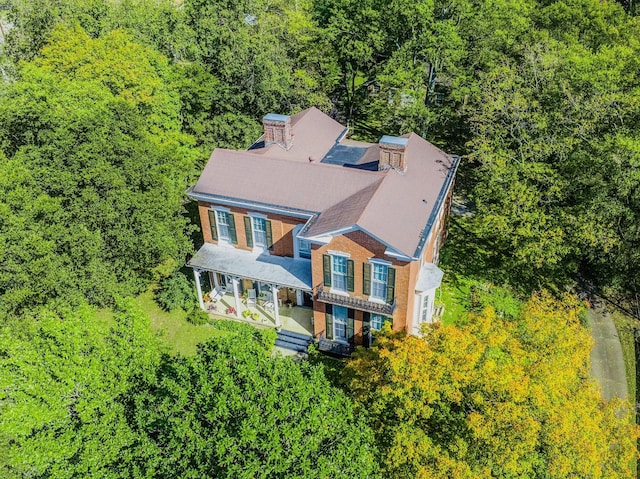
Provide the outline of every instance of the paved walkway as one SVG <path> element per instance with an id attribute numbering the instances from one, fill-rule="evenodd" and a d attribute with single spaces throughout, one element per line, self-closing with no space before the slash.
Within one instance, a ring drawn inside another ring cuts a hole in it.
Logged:
<path id="1" fill-rule="evenodd" d="M 591 373 L 601 387 L 602 398 L 608 401 L 614 397 L 627 399 L 628 391 L 625 373 L 625 367 L 620 340 L 611 315 L 597 304 L 593 309 L 588 309 L 588 318 L 591 325 L 592 336 L 595 342 L 591 355 Z"/>

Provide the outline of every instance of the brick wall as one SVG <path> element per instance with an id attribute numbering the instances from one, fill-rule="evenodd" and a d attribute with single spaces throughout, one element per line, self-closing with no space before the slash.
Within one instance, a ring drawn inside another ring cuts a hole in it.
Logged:
<path id="1" fill-rule="evenodd" d="M 270 252 L 272 255 L 294 257 L 293 229 L 298 225 L 306 223 L 304 219 L 291 217 L 278 214 L 270 213 L 265 215 L 271 223 L 273 244 L 273 248 Z M 244 218 L 249 212 L 259 212 L 248 209 L 220 205 L 221 207 L 229 209 L 234 218 L 236 229 L 238 243 L 235 247 L 246 250 L 252 250 L 247 245 Z M 205 242 L 212 243 L 218 243 L 212 240 L 208 214 L 212 204 L 199 201 L 198 202 L 201 225 Z"/>
<path id="2" fill-rule="evenodd" d="M 386 246 L 362 232 L 358 231 L 334 237 L 329 244 L 320 246 L 314 245 L 312 251 L 312 283 L 314 288 L 323 284 L 323 254 L 327 254 L 329 250 L 347 253 L 354 262 L 354 291 L 348 295 L 367 299 L 368 295 L 363 295 L 363 266 L 371 257 L 391 262 L 396 274 L 395 281 L 395 299 L 397 305 L 393 315 L 393 329 L 399 331 L 405 329 L 407 322 L 407 314 L 412 313 L 412 308 L 415 284 L 419 267 L 418 261 L 412 263 L 398 260 L 385 255 Z M 324 303 L 315 302 L 314 317 L 314 334 L 319 337 L 325 330 L 325 312 Z M 354 331 L 356 344 L 362 344 L 362 315 L 361 311 L 356 311 L 354 322 Z"/>

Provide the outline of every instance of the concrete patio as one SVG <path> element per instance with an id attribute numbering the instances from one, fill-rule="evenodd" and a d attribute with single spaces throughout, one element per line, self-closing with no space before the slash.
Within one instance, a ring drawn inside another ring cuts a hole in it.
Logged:
<path id="1" fill-rule="evenodd" d="M 254 305 L 247 305 L 245 300 L 240 299 L 237 305 L 233 294 L 225 294 L 221 299 L 216 302 L 205 302 L 205 310 L 213 317 L 234 320 L 243 322 L 257 326 L 276 328 L 275 313 L 272 309 L 266 307 L 259 301 Z M 310 308 L 295 306 L 290 307 L 285 305 L 278 307 L 281 329 L 292 332 L 306 335 L 313 336 L 313 310 Z M 243 316 L 243 311 L 250 311 L 251 315 L 247 317 Z M 230 308 L 237 310 L 237 316 Z M 257 313 L 257 320 L 251 317 Z"/>

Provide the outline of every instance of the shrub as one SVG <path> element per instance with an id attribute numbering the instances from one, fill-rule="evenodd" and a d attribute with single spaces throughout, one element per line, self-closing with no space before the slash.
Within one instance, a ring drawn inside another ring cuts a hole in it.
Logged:
<path id="1" fill-rule="evenodd" d="M 190 323 L 196 325 L 203 325 L 209 323 L 210 319 L 209 315 L 201 309 L 195 306 L 188 314 L 186 319 Z"/>
<path id="2" fill-rule="evenodd" d="M 244 310 L 242 313 L 242 315 L 244 318 L 248 318 L 251 314 L 252 313 L 248 310 Z"/>
<path id="3" fill-rule="evenodd" d="M 159 306 L 168 311 L 172 311 L 176 309 L 181 308 L 186 311 L 191 310 L 196 304 L 195 299 L 196 299 L 192 285 L 183 273 L 177 271 L 165 279 L 160 283 L 160 287 L 155 294 L 155 299 Z"/>

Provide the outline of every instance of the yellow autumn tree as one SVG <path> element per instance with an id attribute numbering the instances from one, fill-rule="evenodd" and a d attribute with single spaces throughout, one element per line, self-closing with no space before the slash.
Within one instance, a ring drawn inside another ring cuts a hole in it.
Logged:
<path id="1" fill-rule="evenodd" d="M 500 319 L 490 307 L 457 326 L 434 326 L 424 331 L 423 338 L 385 332 L 370 350 L 358 350 L 342 373 L 347 388 L 375 429 L 385 477 L 434 479 L 443 478 L 564 478 L 569 477 L 613 479 L 630 477 L 638 430 L 633 423 L 630 405 L 622 401 L 603 402 L 588 373 L 591 337 L 579 321 L 580 305 L 571 295 L 558 300 L 543 292 L 530 298 L 515 320 Z"/>

